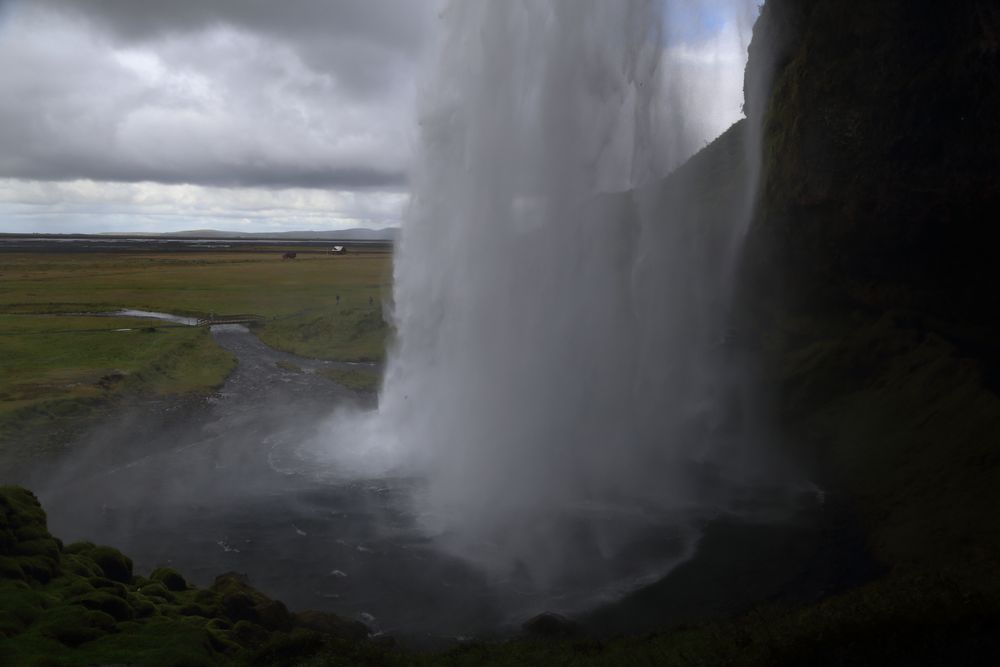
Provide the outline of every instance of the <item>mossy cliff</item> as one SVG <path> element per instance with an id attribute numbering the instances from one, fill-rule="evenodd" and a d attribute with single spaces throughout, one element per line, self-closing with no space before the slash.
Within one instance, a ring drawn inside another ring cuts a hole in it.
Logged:
<path id="1" fill-rule="evenodd" d="M 324 649 L 335 655 L 352 656 L 361 650 L 368 631 L 362 624 L 315 612 L 295 614 L 253 589 L 243 576 L 233 573 L 220 575 L 211 587 L 199 589 L 188 584 L 181 574 L 169 568 L 159 568 L 146 577 L 134 575 L 132 561 L 114 548 L 83 542 L 66 546 L 48 533 L 45 514 L 34 495 L 20 487 L 0 486 L 0 665 L 84 665 L 122 663 L 160 666 L 175 665 L 193 666 L 238 663 L 267 664 L 282 657 L 293 658 L 298 652 Z"/>
<path id="2" fill-rule="evenodd" d="M 996 74 L 1000 61 L 1000 9 L 992 2 L 931 3 L 902 1 L 770 0 L 757 25 L 746 77 L 747 111 L 763 114 L 764 131 L 762 200 L 756 233 L 763 236 L 788 282 L 802 286 L 793 296 L 814 301 L 819 297 L 848 298 L 876 307 L 918 306 L 944 317 L 997 322 L 984 300 L 996 284 L 1000 269 L 992 259 L 1000 230 L 994 222 L 1000 203 L 997 163 L 1000 152 L 1000 92 Z"/>
<path id="3" fill-rule="evenodd" d="M 887 582 L 945 572 L 968 591 L 996 593 L 1000 563 L 1000 349 L 1000 262 L 995 261 L 1000 231 L 1000 7 L 989 1 L 950 3 L 842 0 L 768 0 L 755 29 L 746 76 L 747 111 L 763 128 L 761 194 L 747 244 L 741 299 L 748 328 L 765 357 L 769 383 L 777 389 L 774 416 L 787 450 L 808 466 L 827 488 L 850 499 L 864 524 L 873 555 L 887 568 Z"/>

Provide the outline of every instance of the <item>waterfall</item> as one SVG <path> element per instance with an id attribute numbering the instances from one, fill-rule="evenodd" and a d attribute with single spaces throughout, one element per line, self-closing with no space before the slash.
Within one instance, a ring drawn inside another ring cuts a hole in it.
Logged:
<path id="1" fill-rule="evenodd" d="M 671 15 L 662 2 L 582 0 L 502 2 L 454 1 L 440 14 L 441 36 L 432 57 L 432 75 L 424 84 L 419 112 L 420 150 L 412 181 L 412 203 L 395 259 L 394 319 L 397 332 L 377 412 L 353 417 L 339 414 L 324 445 L 334 467 L 360 475 L 408 474 L 423 479 L 414 507 L 425 529 L 447 548 L 493 571 L 509 573 L 539 587 L 592 579 L 598 570 L 609 577 L 634 575 L 635 557 L 659 573 L 692 553 L 704 519 L 733 505 L 754 474 L 754 439 L 745 394 L 744 365 L 728 334 L 734 268 L 756 185 L 752 174 L 731 178 L 699 168 L 697 158 L 665 180 L 661 177 L 695 151 L 693 131 L 706 109 L 690 108 L 679 63 L 664 42 Z M 719 140 L 716 150 L 746 150 L 736 130 Z M 739 164 L 754 165 L 757 155 L 741 156 Z"/>

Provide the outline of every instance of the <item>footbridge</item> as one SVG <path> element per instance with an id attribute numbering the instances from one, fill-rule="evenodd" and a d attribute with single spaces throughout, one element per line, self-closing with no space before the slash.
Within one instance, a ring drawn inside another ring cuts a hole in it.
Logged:
<path id="1" fill-rule="evenodd" d="M 236 315 L 220 315 L 198 320 L 197 326 L 209 326 L 229 324 L 254 324 L 262 322 L 266 319 L 262 316 L 253 314 L 238 314 Z"/>

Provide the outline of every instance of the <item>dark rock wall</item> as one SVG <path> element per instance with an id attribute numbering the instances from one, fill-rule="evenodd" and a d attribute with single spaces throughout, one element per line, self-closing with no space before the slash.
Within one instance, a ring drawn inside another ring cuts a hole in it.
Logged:
<path id="1" fill-rule="evenodd" d="M 763 122 L 761 191 L 746 250 L 741 302 L 777 393 L 774 419 L 788 448 L 831 490 L 850 496 L 867 526 L 873 552 L 886 563 L 897 567 L 982 566 L 983 573 L 995 567 L 1000 549 L 1000 483 L 1000 316 L 998 243 L 1000 235 L 1000 4 L 988 0 L 951 2 L 832 0 L 768 0 L 754 31 L 745 84 L 747 115 Z"/>
<path id="2" fill-rule="evenodd" d="M 996 319 L 985 309 L 1000 276 L 994 256 L 1000 236 L 1000 180 L 997 167 L 1000 156 L 1000 7 L 992 1 L 941 2 L 830 0 L 769 0 L 755 31 L 747 72 L 747 112 L 764 109 L 764 174 L 761 212 L 754 232 L 767 237 L 771 257 L 803 287 L 804 297 L 815 299 L 818 293 L 880 305 L 918 305 L 946 317 Z"/>

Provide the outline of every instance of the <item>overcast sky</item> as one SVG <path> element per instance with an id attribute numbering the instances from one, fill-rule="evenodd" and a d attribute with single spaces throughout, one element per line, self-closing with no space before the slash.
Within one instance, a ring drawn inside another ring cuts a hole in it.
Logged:
<path id="1" fill-rule="evenodd" d="M 406 172 L 416 140 L 413 107 L 423 48 L 438 20 L 435 0 L 0 0 L 0 232 L 170 231 L 207 228 L 248 231 L 394 226 L 400 224 L 407 199 Z M 713 99 L 712 112 L 701 116 L 698 131 L 709 139 L 739 117 L 749 0 L 677 1 L 666 47 L 697 74 L 688 95 Z"/>

